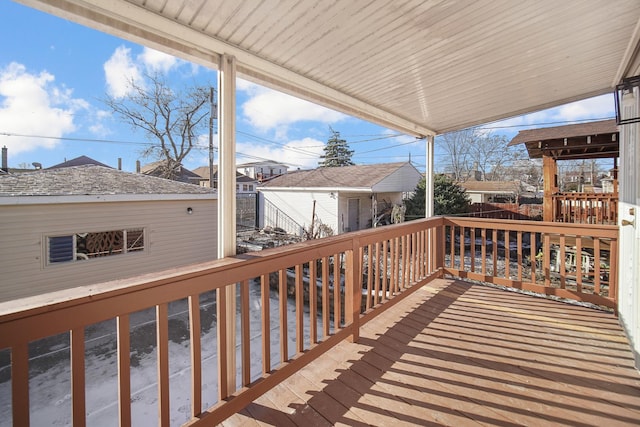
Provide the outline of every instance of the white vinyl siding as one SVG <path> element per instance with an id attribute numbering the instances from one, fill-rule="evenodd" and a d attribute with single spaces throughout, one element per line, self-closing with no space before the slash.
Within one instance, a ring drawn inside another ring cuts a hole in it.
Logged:
<path id="1" fill-rule="evenodd" d="M 372 187 L 372 191 L 376 193 L 393 192 L 411 192 L 415 190 L 416 186 L 422 177 L 422 175 L 411 164 L 407 163 L 392 173 L 382 179 Z"/>
<path id="2" fill-rule="evenodd" d="M 217 200 L 180 200 L 176 201 L 147 201 L 51 204 L 43 205 L 13 205 L 0 207 L 0 234 L 2 241 L 0 248 L 0 301 L 8 300 L 129 277 L 179 266 L 216 259 L 217 247 Z M 62 262 L 47 265 L 47 250 L 46 239 L 50 236 L 70 236 L 78 232 L 119 229 L 145 229 L 145 250 L 121 256 L 102 257 L 83 262 Z M 187 214 L 187 207 L 192 207 L 192 214 Z"/>
<path id="3" fill-rule="evenodd" d="M 332 197 L 330 192 L 311 192 L 289 191 L 263 191 L 264 199 L 274 205 L 291 218 L 306 229 L 310 226 L 312 216 L 314 199 L 316 202 L 315 215 L 323 224 L 327 225 L 337 234 L 341 232 L 338 228 L 337 205 L 337 192 Z M 297 234 L 295 230 L 285 230 L 289 233 Z M 266 223 L 267 218 L 265 218 L 265 226 L 273 225 Z"/>

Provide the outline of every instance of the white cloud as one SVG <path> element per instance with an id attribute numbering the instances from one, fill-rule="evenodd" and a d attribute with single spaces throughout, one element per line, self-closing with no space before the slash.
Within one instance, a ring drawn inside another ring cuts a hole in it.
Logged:
<path id="1" fill-rule="evenodd" d="M 590 118 L 597 118 L 612 117 L 615 113 L 615 108 L 613 96 L 612 94 L 607 94 L 568 104 L 556 108 L 557 112 L 556 117 L 561 120 L 574 120 Z"/>
<path id="2" fill-rule="evenodd" d="M 114 52 L 107 62 L 103 66 L 105 73 L 107 88 L 107 93 L 111 96 L 117 99 L 125 96 L 129 93 L 131 81 L 141 85 L 143 84 L 143 78 L 140 65 L 135 62 L 131 56 L 131 49 L 120 45 Z"/>
<path id="3" fill-rule="evenodd" d="M 589 119 L 597 119 L 610 118 L 615 115 L 615 107 L 612 93 L 599 96 L 532 113 L 501 121 L 494 123 L 487 127 L 515 127 L 531 125 L 532 127 L 546 124 L 557 125 L 570 124 L 566 122 Z"/>
<path id="4" fill-rule="evenodd" d="M 72 90 L 61 86 L 53 86 L 54 76 L 45 71 L 35 74 L 29 73 L 24 65 L 13 62 L 0 71 L 0 132 L 12 134 L 44 136 L 53 138 L 42 138 L 11 136 L 1 137 L 0 144 L 8 146 L 10 155 L 42 148 L 54 148 L 60 141 L 55 139 L 75 130 L 73 119 L 75 112 L 88 108 L 88 103 L 82 99 L 72 98 Z"/>
<path id="5" fill-rule="evenodd" d="M 148 70 L 154 72 L 167 73 L 182 62 L 175 57 L 159 51 L 145 47 L 138 58 Z"/>
<path id="6" fill-rule="evenodd" d="M 242 106 L 242 113 L 244 117 L 252 126 L 261 131 L 276 130 L 281 136 L 286 134 L 286 130 L 291 124 L 302 121 L 313 121 L 330 124 L 346 119 L 346 115 L 289 95 L 266 88 L 244 82 L 239 85 L 250 94 L 250 98 Z"/>
<path id="7" fill-rule="evenodd" d="M 302 169 L 309 169 L 317 167 L 320 156 L 323 152 L 324 142 L 320 141 L 316 139 L 307 137 L 300 140 L 293 140 L 288 142 L 283 146 L 266 145 L 247 142 L 239 142 L 237 145 L 238 158 L 237 163 L 243 163 L 257 161 L 260 159 L 266 159 L 273 160 L 287 164 L 292 166 L 292 170 L 299 168 Z M 242 154 L 247 154 L 252 157 L 243 157 Z"/>

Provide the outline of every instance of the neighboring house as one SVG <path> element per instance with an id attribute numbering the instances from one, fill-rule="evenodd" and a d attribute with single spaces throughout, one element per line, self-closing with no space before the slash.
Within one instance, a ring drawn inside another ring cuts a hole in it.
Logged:
<path id="1" fill-rule="evenodd" d="M 469 180 L 458 184 L 465 189 L 472 203 L 514 203 L 518 202 L 518 197 L 523 191 L 520 181 L 485 181 Z"/>
<path id="2" fill-rule="evenodd" d="M 192 185 L 93 165 L 85 165 L 27 172 L 14 175 L 0 175 L 0 269 L 2 276 L 0 283 L 0 301 L 4 301 L 108 281 L 215 259 L 217 251 L 217 197 L 212 190 Z"/>
<path id="3" fill-rule="evenodd" d="M 83 155 L 70 160 L 65 160 L 64 162 L 51 166 L 46 169 L 54 169 L 75 166 L 90 165 L 103 166 L 101 167 L 111 168 L 111 167 L 98 161 Z"/>
<path id="4" fill-rule="evenodd" d="M 181 165 L 174 173 L 174 177 L 172 180 L 185 183 L 188 183 L 200 186 L 203 179 L 201 176 L 185 168 Z M 164 171 L 163 169 L 166 163 L 165 161 L 158 161 L 143 166 L 140 172 L 146 175 L 158 177 L 164 177 Z"/>
<path id="5" fill-rule="evenodd" d="M 259 182 L 262 182 L 287 173 L 288 171 L 288 166 L 282 163 L 271 161 L 260 161 L 248 163 L 240 164 L 236 166 L 237 170 L 243 174 Z"/>
<path id="6" fill-rule="evenodd" d="M 403 194 L 413 191 L 421 178 L 420 172 L 410 163 L 390 163 L 384 164 L 323 168 L 312 170 L 291 172 L 270 180 L 258 188 L 264 203 L 277 206 L 279 210 L 306 229 L 310 227 L 313 218 L 314 225 L 320 223 L 331 228 L 335 234 L 363 229 L 370 227 L 382 205 L 401 205 L 403 200 Z M 264 226 L 281 227 L 271 215 L 263 215 Z M 290 233 L 299 235 L 302 230 L 284 230 Z"/>
<path id="7" fill-rule="evenodd" d="M 257 189 L 258 181 L 239 172 L 236 172 L 236 193 L 255 193 Z M 201 177 L 200 185 L 204 187 L 209 187 L 210 174 L 208 166 L 202 166 L 193 170 L 194 173 Z M 218 170 L 217 166 L 213 167 L 214 172 L 213 179 L 214 181 L 213 186 L 214 190 L 218 188 Z"/>

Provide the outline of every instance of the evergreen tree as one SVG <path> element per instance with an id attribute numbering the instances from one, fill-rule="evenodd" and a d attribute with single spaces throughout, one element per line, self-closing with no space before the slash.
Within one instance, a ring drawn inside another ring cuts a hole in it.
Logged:
<path id="1" fill-rule="evenodd" d="M 354 151 L 350 150 L 346 140 L 340 138 L 340 133 L 334 130 L 330 127 L 332 134 L 324 148 L 324 154 L 319 157 L 323 160 L 318 163 L 319 167 L 338 167 L 354 165 L 354 164 L 351 160 Z"/>
<path id="2" fill-rule="evenodd" d="M 436 175 L 434 181 L 434 215 L 451 215 L 469 212 L 470 200 L 463 188 L 444 175 Z M 405 218 L 409 220 L 424 218 L 426 210 L 426 182 L 424 177 L 418 184 L 411 198 L 405 202 L 406 208 Z"/>

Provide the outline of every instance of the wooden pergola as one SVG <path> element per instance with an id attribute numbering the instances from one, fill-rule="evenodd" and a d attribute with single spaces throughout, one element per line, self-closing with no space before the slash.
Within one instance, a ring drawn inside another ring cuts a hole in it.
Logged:
<path id="1" fill-rule="evenodd" d="M 509 146 L 524 143 L 531 159 L 543 159 L 544 196 L 543 219 L 545 221 L 616 224 L 617 218 L 617 199 L 618 195 L 617 178 L 617 159 L 619 155 L 619 133 L 615 120 L 601 121 L 554 127 L 525 130 L 519 132 L 510 142 Z M 558 183 L 558 160 L 602 159 L 603 158 L 614 158 L 613 193 L 560 193 Z"/>

